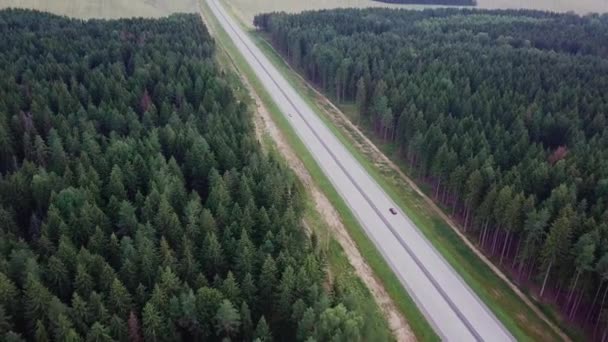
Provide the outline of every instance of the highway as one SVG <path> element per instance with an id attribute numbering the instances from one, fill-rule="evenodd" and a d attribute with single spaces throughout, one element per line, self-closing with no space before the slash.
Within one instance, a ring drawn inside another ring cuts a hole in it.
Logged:
<path id="1" fill-rule="evenodd" d="M 358 162 L 285 79 L 217 0 L 206 0 L 213 13 L 293 128 L 356 217 L 367 235 L 377 248 L 438 335 L 444 340 L 455 341 L 513 341 L 513 337 L 501 323 L 416 227 Z M 398 210 L 396 215 L 389 213 L 390 207 Z"/>

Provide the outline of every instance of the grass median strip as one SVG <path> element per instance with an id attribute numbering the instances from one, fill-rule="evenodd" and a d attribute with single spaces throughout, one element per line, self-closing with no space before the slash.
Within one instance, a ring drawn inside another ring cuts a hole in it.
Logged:
<path id="1" fill-rule="evenodd" d="M 558 340 L 562 339 L 529 307 L 525 304 L 505 282 L 501 279 L 461 241 L 459 236 L 437 214 L 427 207 L 422 197 L 406 184 L 396 172 L 389 168 L 379 168 L 355 146 L 356 142 L 346 137 L 347 133 L 342 131 L 345 127 L 337 127 L 327 114 L 325 108 L 314 100 L 318 96 L 315 91 L 292 70 L 265 39 L 264 35 L 255 31 L 249 31 L 258 46 L 311 107 L 346 147 L 419 228 L 428 240 L 439 250 L 442 255 L 457 271 L 464 280 L 486 304 L 517 340 Z M 567 331 L 575 339 L 580 339 L 575 331 Z M 384 148 L 384 152 L 390 152 L 390 147 L 379 145 Z"/>
<path id="2" fill-rule="evenodd" d="M 249 81 L 269 111 L 276 124 L 286 137 L 289 143 L 303 162 L 313 178 L 338 212 L 364 258 L 374 271 L 377 277 L 381 279 L 387 291 L 407 319 L 417 338 L 424 341 L 439 341 L 438 337 L 385 261 L 372 243 L 367 237 L 353 214 L 322 171 L 312 156 L 278 108 L 243 57 L 238 51 L 226 33 L 212 15 L 206 15 L 206 19 L 216 35 L 217 40 L 232 58 L 238 69 Z M 204 13 L 212 13 L 203 0 L 201 4 Z"/>

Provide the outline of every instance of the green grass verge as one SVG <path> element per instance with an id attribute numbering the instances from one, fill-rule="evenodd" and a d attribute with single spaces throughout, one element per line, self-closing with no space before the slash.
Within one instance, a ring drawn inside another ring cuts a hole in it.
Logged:
<path id="1" fill-rule="evenodd" d="M 337 210 L 361 254 L 373 270 L 375 274 L 382 282 L 385 288 L 399 309 L 404 315 L 417 338 L 422 341 L 439 341 L 439 338 L 431 327 L 373 244 L 367 237 L 353 214 L 322 171 L 310 153 L 296 134 L 285 117 L 280 111 L 270 96 L 213 15 L 205 15 L 209 25 L 211 25 L 218 41 L 232 58 L 240 72 L 244 74 L 271 114 L 273 119 L 286 138 L 290 145 L 298 155 L 317 184 Z M 340 252 L 330 252 L 329 257 L 340 261 Z M 205 13 L 211 12 L 203 0 L 200 5 Z"/>
<path id="2" fill-rule="evenodd" d="M 364 156 L 342 132 L 326 115 L 325 108 L 321 108 L 313 99 L 318 96 L 285 62 L 279 54 L 272 47 L 261 33 L 254 31 L 249 32 L 258 46 L 311 107 L 346 147 L 418 227 L 425 236 L 460 275 L 512 334 L 519 341 L 562 340 L 534 311 L 468 247 L 461 240 L 448 224 L 427 206 L 422 197 L 401 180 L 400 175 L 394 170 L 386 168 L 380 169 Z M 584 340 L 581 333 L 566 326 L 552 315 L 548 316 L 574 340 Z M 377 145 L 390 156 L 394 156 L 392 146 Z M 367 137 L 374 137 L 368 131 Z M 546 312 L 546 307 L 540 306 Z M 391 160 L 397 161 L 398 157 Z"/>

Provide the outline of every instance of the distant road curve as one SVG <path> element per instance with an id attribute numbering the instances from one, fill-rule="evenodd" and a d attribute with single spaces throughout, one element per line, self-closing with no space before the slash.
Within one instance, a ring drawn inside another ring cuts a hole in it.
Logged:
<path id="1" fill-rule="evenodd" d="M 354 214 L 370 239 L 375 245 L 437 333 L 445 340 L 458 341 L 510 341 L 515 340 L 501 323 L 423 236 L 412 222 L 398 207 L 332 133 L 257 47 L 217 0 L 206 0 L 213 13 L 293 128 Z M 396 208 L 396 215 L 391 214 L 389 208 Z"/>

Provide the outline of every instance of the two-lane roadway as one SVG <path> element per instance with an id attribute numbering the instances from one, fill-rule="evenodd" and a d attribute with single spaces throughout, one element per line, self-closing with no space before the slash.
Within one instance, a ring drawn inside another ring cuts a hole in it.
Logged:
<path id="1" fill-rule="evenodd" d="M 435 330 L 444 340 L 461 341 L 510 341 L 514 339 L 500 322 L 418 230 L 411 220 L 407 217 L 342 144 L 257 47 L 249 37 L 226 11 L 218 0 L 206 0 L 212 12 L 264 86 L 326 175 L 352 211 L 367 234 Z M 396 215 L 389 212 L 389 208 L 396 208 Z"/>

